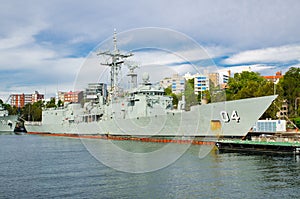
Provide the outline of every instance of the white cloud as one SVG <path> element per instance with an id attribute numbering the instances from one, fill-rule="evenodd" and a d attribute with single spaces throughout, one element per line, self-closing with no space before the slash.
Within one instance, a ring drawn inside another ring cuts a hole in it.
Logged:
<path id="1" fill-rule="evenodd" d="M 70 42 L 91 41 L 100 41 L 105 37 L 109 36 L 115 27 L 119 32 L 133 28 L 154 26 L 171 28 L 186 33 L 201 42 L 207 43 L 208 42 L 221 45 L 240 47 L 244 49 L 249 46 L 254 47 L 264 47 L 272 45 L 282 45 L 286 43 L 292 43 L 299 40 L 300 28 L 295 24 L 299 24 L 300 14 L 298 10 L 300 3 L 297 1 L 230 1 L 222 1 L 218 0 L 212 1 L 175 1 L 170 4 L 166 1 L 154 0 L 150 2 L 140 1 L 121 2 L 117 1 L 100 1 L 92 0 L 87 2 L 81 1 L 38 1 L 30 1 L 22 2 L 11 0 L 0 7 L 0 15 L 6 22 L 0 23 L 10 30 L 10 26 L 20 27 L 24 27 L 24 24 L 31 24 L 39 19 L 45 23 L 48 27 L 47 31 L 57 35 L 65 35 Z"/>
<path id="2" fill-rule="evenodd" d="M 17 27 L 12 30 L 4 35 L 1 39 L 0 37 L 0 50 L 4 50 L 13 48 L 17 48 L 25 45 L 34 43 L 35 42 L 34 35 L 39 33 L 40 31 L 44 30 L 47 26 L 44 24 L 40 22 L 38 22 L 34 24 L 22 25 L 22 27 Z"/>
<path id="3" fill-rule="evenodd" d="M 169 66 L 172 64 L 180 63 L 188 61 L 195 61 L 193 60 L 186 60 L 185 56 L 179 53 L 173 52 L 169 52 L 159 50 L 155 51 L 137 52 L 136 52 L 134 57 L 130 59 L 132 60 L 143 65 L 164 65 Z"/>
<path id="4" fill-rule="evenodd" d="M 287 45 L 283 46 L 268 48 L 253 50 L 246 51 L 238 53 L 224 60 L 224 63 L 227 64 L 232 65 L 236 64 L 257 63 L 262 63 L 283 62 L 293 61 L 297 60 L 300 61 L 300 45 Z"/>
<path id="5" fill-rule="evenodd" d="M 49 95 L 56 92 L 57 86 L 61 87 L 60 85 L 69 85 L 69 88 L 62 86 L 63 89 L 71 90 L 76 77 L 78 70 L 83 62 L 83 58 L 76 58 L 60 57 L 52 50 L 38 46 L 31 48 L 24 48 L 5 50 L 1 50 L 0 63 L 1 78 L 0 83 L 1 96 L 4 100 L 6 97 L 2 95 L 8 96 L 9 94 L 16 93 L 30 93 L 36 90 L 43 93 L 46 88 Z"/>
<path id="6" fill-rule="evenodd" d="M 121 2 L 117 1 L 100 1 L 92 0 L 87 2 L 79 1 L 24 1 L 10 0 L 0 6 L 0 69 L 2 73 L 0 81 L 1 86 L 1 94 L 15 91 L 28 91 L 40 88 L 47 87 L 47 91 L 56 90 L 57 82 L 66 85 L 72 85 L 76 75 L 84 59 L 79 53 L 85 54 L 88 52 L 81 52 L 85 44 L 98 43 L 111 36 L 114 28 L 121 32 L 130 29 L 140 27 L 158 27 L 169 28 L 183 32 L 205 46 L 210 57 L 224 56 L 243 50 L 245 52 L 238 53 L 225 60 L 226 64 L 242 65 L 246 63 L 281 62 L 293 60 L 299 60 L 299 45 L 286 45 L 290 44 L 299 43 L 300 28 L 299 24 L 300 14 L 299 9 L 300 1 L 252 1 L 246 2 L 226 1 L 175 1 L 171 3 L 164 1 L 155 0 L 150 2 L 140 1 Z M 184 73 L 188 67 L 184 61 L 193 61 L 203 59 L 207 56 L 190 48 L 161 52 L 151 54 L 139 52 L 135 55 L 146 65 L 162 65 L 165 69 L 158 71 L 167 76 L 174 71 Z M 120 41 L 125 43 L 135 41 L 139 35 L 134 36 L 131 40 Z M 182 64 L 168 68 L 169 64 L 180 63 Z M 80 58 L 70 58 L 76 54 Z M 93 78 L 97 79 L 96 73 L 93 73 Z M 280 47 L 268 48 L 275 45 Z M 142 39 L 145 35 L 140 35 Z M 250 50 L 255 48 L 260 50 Z"/>
<path id="7" fill-rule="evenodd" d="M 210 57 L 213 58 L 221 57 L 226 55 L 231 54 L 236 52 L 236 49 L 231 48 L 223 46 L 217 45 L 208 45 L 203 47 L 207 52 Z"/>
<path id="8" fill-rule="evenodd" d="M 218 72 L 223 74 L 227 74 L 229 70 L 232 73 L 230 74 L 238 73 L 242 73 L 240 72 L 246 71 L 259 72 L 263 71 L 267 69 L 273 69 L 274 67 L 275 66 L 271 66 L 260 64 L 255 64 L 251 65 L 243 65 L 228 67 L 220 69 L 219 70 Z"/>

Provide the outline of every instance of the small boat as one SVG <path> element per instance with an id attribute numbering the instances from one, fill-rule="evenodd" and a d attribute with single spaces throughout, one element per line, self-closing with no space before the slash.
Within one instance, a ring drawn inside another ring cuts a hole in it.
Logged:
<path id="1" fill-rule="evenodd" d="M 22 122 L 18 121 L 18 123 L 17 121 L 14 129 L 14 133 L 18 135 L 22 135 L 27 133 L 27 131 Z"/>

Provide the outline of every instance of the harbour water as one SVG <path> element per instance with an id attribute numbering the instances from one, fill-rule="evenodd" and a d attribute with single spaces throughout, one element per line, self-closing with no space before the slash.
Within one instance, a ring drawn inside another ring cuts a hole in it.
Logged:
<path id="1" fill-rule="evenodd" d="M 200 146 L 191 146 L 186 153 L 174 163 L 160 170 L 147 173 L 135 174 L 117 171 L 102 164 L 91 155 L 82 143 L 80 139 L 59 137 L 51 137 L 32 135 L 16 135 L 9 133 L 0 133 L 0 198 L 298 198 L 300 194 L 300 156 L 291 155 L 252 154 L 246 153 L 220 153 L 216 151 L 210 153 L 201 160 L 198 156 Z M 161 143 L 141 143 L 129 141 L 120 141 L 124 145 L 128 144 L 132 148 L 139 147 L 150 148 Z M 101 142 L 108 142 L 106 139 Z"/>

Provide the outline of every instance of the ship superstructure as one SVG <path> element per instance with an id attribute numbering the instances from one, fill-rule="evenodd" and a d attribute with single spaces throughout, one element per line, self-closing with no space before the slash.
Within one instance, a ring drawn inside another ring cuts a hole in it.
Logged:
<path id="1" fill-rule="evenodd" d="M 1 105 L 0 106 L 0 131 L 14 131 L 15 125 L 18 118 L 18 116 L 16 115 L 9 115 L 8 111 Z"/>

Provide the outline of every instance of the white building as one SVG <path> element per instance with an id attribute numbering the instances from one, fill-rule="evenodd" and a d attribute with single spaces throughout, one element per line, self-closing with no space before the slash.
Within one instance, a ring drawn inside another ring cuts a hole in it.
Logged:
<path id="1" fill-rule="evenodd" d="M 170 77 L 165 77 L 164 79 L 160 81 L 160 85 L 162 88 L 166 88 L 172 85 L 172 78 Z"/>
<path id="2" fill-rule="evenodd" d="M 56 102 L 60 101 L 59 100 L 63 102 L 65 101 L 64 96 L 66 92 L 60 91 L 59 90 L 56 94 Z"/>
<path id="3" fill-rule="evenodd" d="M 206 91 L 210 89 L 210 79 L 217 87 L 219 84 L 219 73 L 212 73 L 205 75 L 197 73 L 197 74 L 192 75 L 192 74 L 188 72 L 183 76 L 179 76 L 179 74 L 175 74 L 171 77 L 167 77 L 160 81 L 160 85 L 164 88 L 171 86 L 172 92 L 176 94 L 178 94 L 184 92 L 187 80 L 194 79 L 194 92 L 195 94 L 199 94 L 201 92 Z"/>
<path id="4" fill-rule="evenodd" d="M 195 94 L 199 94 L 199 93 L 204 91 L 209 90 L 209 78 L 207 76 L 200 74 L 195 74 L 194 77 L 194 92 Z"/>
<path id="5" fill-rule="evenodd" d="M 172 92 L 176 94 L 178 94 L 184 92 L 185 88 L 185 82 L 186 82 L 184 77 L 177 75 L 179 74 L 174 74 L 172 77 Z"/>
<path id="6" fill-rule="evenodd" d="M 182 93 L 185 89 L 185 83 L 186 81 L 184 77 L 180 76 L 178 75 L 180 74 L 173 74 L 173 76 L 171 77 L 167 77 L 160 81 L 160 85 L 164 88 L 171 86 L 172 92 L 176 94 Z"/>

